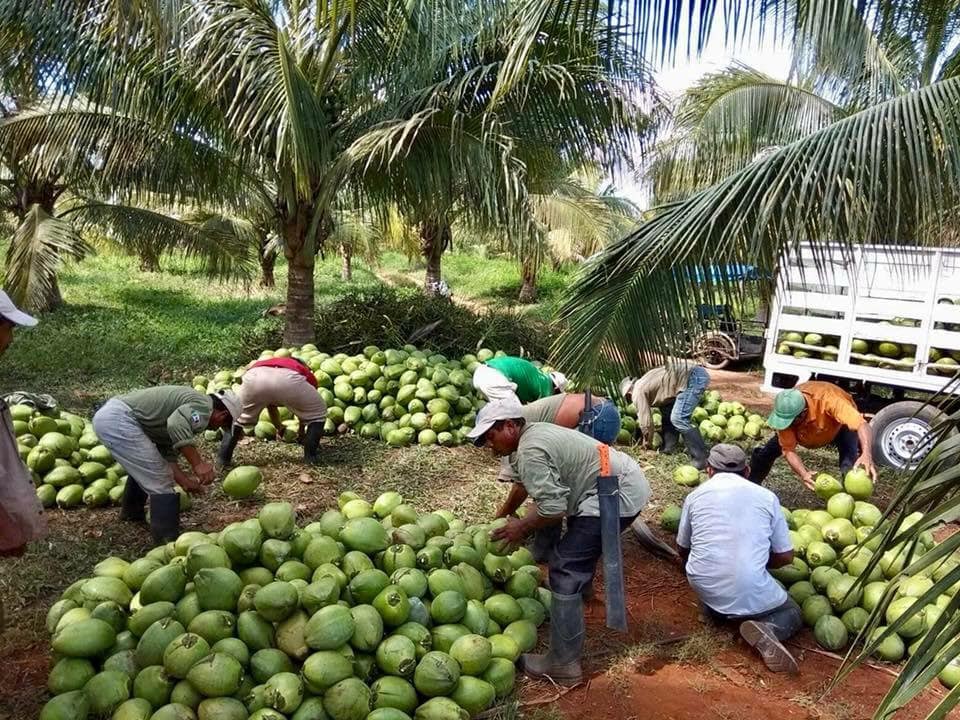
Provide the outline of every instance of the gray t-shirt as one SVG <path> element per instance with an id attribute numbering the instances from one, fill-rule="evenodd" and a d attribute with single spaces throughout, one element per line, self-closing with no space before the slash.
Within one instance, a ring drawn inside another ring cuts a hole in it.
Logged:
<path id="1" fill-rule="evenodd" d="M 151 441 L 156 444 L 161 453 L 169 454 L 170 449 L 176 450 L 195 443 L 195 435 L 207 428 L 213 407 L 211 398 L 189 387 L 177 386 L 158 386 L 127 393 L 116 398 L 131 408 L 134 417 Z"/>
<path id="2" fill-rule="evenodd" d="M 561 407 L 567 396 L 561 393 L 549 396 L 522 406 L 522 414 L 527 424 L 540 422 L 553 423 Z"/>
<path id="3" fill-rule="evenodd" d="M 599 473 L 599 455 L 597 441 L 577 431 L 546 423 L 534 423 L 524 427 L 516 452 L 509 457 L 513 472 L 528 494 L 537 504 L 541 516 L 568 515 L 599 516 L 596 479 Z M 632 517 L 644 507 L 649 499 L 650 489 L 643 472 L 632 458 L 610 447 L 609 452 L 611 473 L 619 478 L 621 516 Z"/>

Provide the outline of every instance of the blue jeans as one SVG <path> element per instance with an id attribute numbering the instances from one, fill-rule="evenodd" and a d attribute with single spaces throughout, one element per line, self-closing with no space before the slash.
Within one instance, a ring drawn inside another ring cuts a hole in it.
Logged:
<path id="1" fill-rule="evenodd" d="M 556 543 L 548 560 L 550 588 L 552 592 L 567 595 L 579 594 L 592 583 L 598 560 L 603 556 L 602 540 L 600 532 L 600 518 L 592 516 L 572 516 L 567 518 L 566 531 Z M 620 517 L 621 531 L 625 529 L 634 521 L 635 517 Z"/>
<path id="2" fill-rule="evenodd" d="M 778 640 L 782 642 L 796 634 L 801 628 L 803 624 L 801 609 L 792 598 L 788 598 L 783 604 L 763 613 L 750 616 L 731 616 L 718 613 L 701 602 L 704 613 L 713 623 L 720 624 L 726 622 L 738 623 L 751 620 L 764 623 L 770 625 Z"/>
<path id="3" fill-rule="evenodd" d="M 694 428 L 692 416 L 710 382 L 709 374 L 705 368 L 698 366 L 691 370 L 686 388 L 677 395 L 670 414 L 670 420 L 672 424 L 681 434 Z"/>
<path id="4" fill-rule="evenodd" d="M 605 444 L 612 444 L 616 439 L 621 427 L 621 421 L 618 409 L 611 400 L 605 399 L 602 403 L 582 412 L 578 426 L 579 431 Z"/>

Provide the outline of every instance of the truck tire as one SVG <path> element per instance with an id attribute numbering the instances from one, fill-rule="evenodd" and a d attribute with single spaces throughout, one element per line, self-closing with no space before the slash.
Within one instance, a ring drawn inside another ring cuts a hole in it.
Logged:
<path id="1" fill-rule="evenodd" d="M 944 416 L 937 408 L 920 401 L 908 400 L 889 404 L 882 408 L 869 422 L 874 435 L 874 459 L 878 464 L 901 470 L 913 469 L 929 451 L 930 443 L 928 433 Z"/>
<path id="2" fill-rule="evenodd" d="M 692 355 L 697 362 L 709 369 L 717 370 L 726 368 L 732 360 L 737 359 L 737 347 L 733 339 L 725 333 L 718 331 L 708 331 L 698 337 L 694 343 Z"/>

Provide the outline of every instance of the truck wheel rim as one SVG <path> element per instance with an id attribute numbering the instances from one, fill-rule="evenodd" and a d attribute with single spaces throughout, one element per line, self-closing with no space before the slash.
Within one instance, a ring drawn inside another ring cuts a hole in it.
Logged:
<path id="1" fill-rule="evenodd" d="M 924 441 L 929 431 L 929 424 L 915 418 L 904 418 L 890 424 L 885 430 L 881 439 L 885 454 L 898 467 L 903 468 L 916 465 L 929 450 L 930 440 Z"/>

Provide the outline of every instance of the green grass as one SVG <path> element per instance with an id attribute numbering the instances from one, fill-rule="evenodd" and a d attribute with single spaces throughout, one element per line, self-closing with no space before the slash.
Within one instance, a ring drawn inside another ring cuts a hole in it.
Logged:
<path id="1" fill-rule="evenodd" d="M 286 265 L 277 263 L 277 288 L 263 289 L 256 283 L 215 283 L 203 275 L 195 261 L 164 257 L 162 273 L 142 273 L 135 258 L 103 253 L 64 268 L 60 277 L 65 306 L 43 316 L 37 328 L 17 331 L 14 344 L 0 362 L 0 386 L 6 391 L 21 390 L 52 394 L 65 408 L 84 412 L 114 394 L 145 385 L 188 382 L 195 374 L 245 364 L 281 333 L 282 319 L 262 317 L 265 310 L 284 300 Z M 507 306 L 511 282 L 520 288 L 517 264 L 506 260 L 485 261 L 477 255 L 447 255 L 445 275 L 459 297 L 498 307 Z M 389 253 L 380 269 L 356 262 L 352 283 L 340 280 L 340 259 L 334 255 L 318 261 L 315 273 L 317 304 L 334 301 L 356 291 L 382 286 L 381 275 L 405 283 L 422 283 L 422 272 L 408 267 L 401 256 Z M 560 296 L 565 276 L 558 273 L 544 273 L 544 304 L 529 306 L 532 312 L 550 316 L 549 300 Z M 341 337 L 325 337 L 318 328 L 318 345 L 335 344 Z"/>
<path id="2" fill-rule="evenodd" d="M 488 256 L 479 252 L 444 255 L 442 263 L 442 276 L 450 286 L 455 298 L 464 299 L 492 307 L 515 307 L 522 283 L 520 265 L 513 257 L 494 255 Z M 564 266 L 557 270 L 548 265 L 540 269 L 537 282 L 538 303 L 524 307 L 525 312 L 545 320 L 551 319 L 558 304 L 575 271 L 574 267 Z M 399 274 L 409 282 L 422 283 L 424 267 L 420 262 L 410 263 L 401 253 L 386 253 L 381 260 L 381 269 L 392 274 Z"/>

